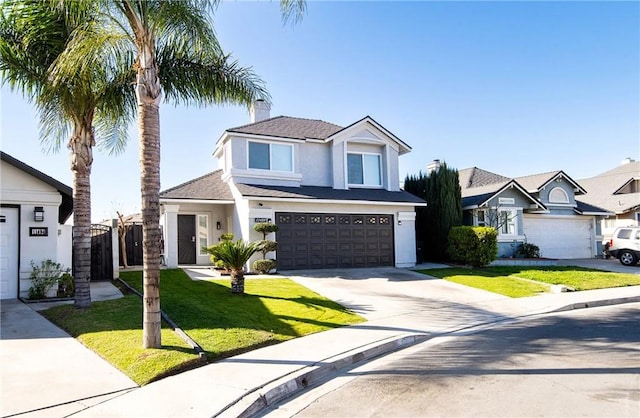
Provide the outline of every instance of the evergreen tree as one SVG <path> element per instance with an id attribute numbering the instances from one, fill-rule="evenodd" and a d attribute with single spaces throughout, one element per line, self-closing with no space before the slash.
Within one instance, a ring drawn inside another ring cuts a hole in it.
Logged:
<path id="1" fill-rule="evenodd" d="M 427 175 L 421 172 L 416 176 L 408 176 L 405 180 L 405 190 L 427 201 L 427 208 L 416 208 L 416 237 L 419 248 L 422 243 L 422 254 L 427 259 L 437 261 L 447 260 L 448 234 L 451 228 L 462 224 L 461 187 L 460 189 L 458 170 L 448 167 L 446 163 L 442 163 L 438 168 Z"/>

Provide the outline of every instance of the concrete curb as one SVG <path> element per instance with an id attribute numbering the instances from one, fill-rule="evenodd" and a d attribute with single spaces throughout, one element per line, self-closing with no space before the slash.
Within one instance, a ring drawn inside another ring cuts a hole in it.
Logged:
<path id="1" fill-rule="evenodd" d="M 266 408 L 298 393 L 317 383 L 331 374 L 358 363 L 397 351 L 433 338 L 454 334 L 461 331 L 469 331 L 478 332 L 492 325 L 504 323 L 502 319 L 449 330 L 435 334 L 407 334 L 395 336 L 360 347 L 300 369 L 269 383 L 249 391 L 242 397 L 231 403 L 224 409 L 213 416 L 224 418 L 230 417 L 249 418 L 261 412 Z M 640 296 L 627 297 L 583 302 L 566 305 L 560 308 L 515 317 L 511 320 L 521 320 L 527 317 L 571 310 L 640 302 Z"/>
<path id="2" fill-rule="evenodd" d="M 633 297 L 628 297 L 608 299 L 592 301 L 584 302 L 573 303 L 557 309 L 547 312 L 550 313 L 568 311 L 578 309 L 590 308 L 622 304 L 640 302 L 640 296 L 631 296 Z"/>
<path id="3" fill-rule="evenodd" d="M 398 336 L 394 336 L 341 354 L 300 369 L 299 370 L 267 384 L 250 392 L 218 413 L 213 417 L 236 417 L 247 418 L 253 416 L 268 407 L 303 390 L 327 377 L 327 376 L 351 365 L 402 349 L 424 341 L 430 338 L 430 334 L 405 334 Z"/>

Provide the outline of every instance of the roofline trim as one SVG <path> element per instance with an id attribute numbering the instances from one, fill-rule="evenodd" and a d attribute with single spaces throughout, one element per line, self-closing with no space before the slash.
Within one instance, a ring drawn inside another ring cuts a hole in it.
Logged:
<path id="1" fill-rule="evenodd" d="M 412 151 L 412 147 L 407 144 L 390 131 L 376 121 L 368 115 L 361 119 L 347 126 L 335 133 L 326 138 L 324 142 L 330 142 L 337 136 L 349 129 L 359 124 L 364 122 L 368 122 L 378 129 L 383 133 L 396 142 L 402 147 L 406 149 L 406 153 Z"/>
<path id="2" fill-rule="evenodd" d="M 250 196 L 242 195 L 243 199 L 252 201 L 257 200 L 282 202 L 303 203 L 307 203 L 338 204 L 348 204 L 371 205 L 400 206 L 409 206 L 413 207 L 418 206 L 422 206 L 426 207 L 427 203 L 398 202 L 380 201 L 358 200 L 348 200 L 328 199 L 306 198 L 288 198 L 268 197 Z"/>
<path id="3" fill-rule="evenodd" d="M 233 200 L 225 200 L 203 199 L 177 198 L 164 198 L 160 197 L 160 203 L 195 203 L 218 204 L 233 204 L 236 202 Z"/>

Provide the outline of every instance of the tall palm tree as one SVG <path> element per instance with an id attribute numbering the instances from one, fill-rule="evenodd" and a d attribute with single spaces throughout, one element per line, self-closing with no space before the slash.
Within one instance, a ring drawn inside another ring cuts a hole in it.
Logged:
<path id="1" fill-rule="evenodd" d="M 86 57 L 87 63 L 93 64 L 77 70 L 71 77 L 60 77 L 56 83 L 53 76 L 60 56 L 73 41 L 74 34 L 80 31 L 88 33 L 94 31 L 94 17 L 98 11 L 88 2 L 48 2 L 40 0 L 5 0 L 1 6 L 0 27 L 0 71 L 2 75 L 2 82 L 19 91 L 36 106 L 40 116 L 41 140 L 45 146 L 53 150 L 58 149 L 65 139 L 70 138 L 67 145 L 71 152 L 71 169 L 73 173 L 73 201 L 74 225 L 73 248 L 75 291 L 75 306 L 85 308 L 91 305 L 90 287 L 91 253 L 91 203 L 90 176 L 93 159 L 93 148 L 96 143 L 113 152 L 121 149 L 126 138 L 126 126 L 135 114 L 135 99 L 127 85 L 128 73 L 132 72 L 132 61 L 126 62 L 126 56 L 114 57 L 103 50 L 95 50 L 93 55 Z"/>
<path id="2" fill-rule="evenodd" d="M 161 232 L 159 224 L 160 212 L 159 196 L 160 186 L 160 132 L 159 109 L 162 99 L 178 104 L 190 104 L 205 105 L 231 103 L 249 106 L 256 99 L 270 99 L 263 83 L 249 68 L 242 67 L 228 55 L 224 54 L 218 42 L 213 27 L 212 14 L 219 0 L 95 0 L 100 2 L 106 14 L 112 18 L 110 30 L 118 31 L 121 35 L 99 40 L 89 36 L 78 44 L 65 58 L 66 73 L 70 74 L 84 64 L 81 52 L 102 41 L 110 44 L 114 50 L 135 54 L 135 91 L 137 102 L 141 179 L 141 209 L 143 221 L 143 348 L 157 348 L 161 346 L 161 326 L 159 285 Z M 299 0 L 281 0 L 281 8 L 286 21 L 295 21 L 303 14 L 305 2 Z"/>

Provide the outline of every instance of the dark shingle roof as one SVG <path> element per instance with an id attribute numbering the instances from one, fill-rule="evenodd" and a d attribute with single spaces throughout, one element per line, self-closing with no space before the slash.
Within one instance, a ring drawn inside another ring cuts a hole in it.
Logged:
<path id="1" fill-rule="evenodd" d="M 4 152 L 0 151 L 0 159 L 25 172 L 57 189 L 63 198 L 59 208 L 58 221 L 61 225 L 66 222 L 73 212 L 73 189 L 57 180 L 30 166 Z"/>
<path id="2" fill-rule="evenodd" d="M 221 180 L 222 170 L 218 170 L 181 184 L 161 192 L 160 199 L 184 199 L 207 200 L 233 200 L 233 196 L 227 183 Z"/>
<path id="3" fill-rule="evenodd" d="M 594 213 L 608 214 L 612 213 L 610 212 L 605 209 L 576 200 L 577 208 L 576 206 L 576 211 L 579 213 Z"/>
<path id="4" fill-rule="evenodd" d="M 423 200 L 405 191 L 397 191 L 395 192 L 382 189 L 356 189 L 342 190 L 329 187 L 305 186 L 295 187 L 255 185 L 237 184 L 237 187 L 243 196 L 255 197 L 274 198 L 302 199 L 309 200 L 335 200 L 356 201 L 389 202 L 424 204 Z"/>
<path id="5" fill-rule="evenodd" d="M 279 116 L 237 127 L 228 129 L 227 132 L 232 132 L 297 139 L 325 139 L 343 129 L 343 127 L 320 120 L 316 120 L 284 116 Z"/>

